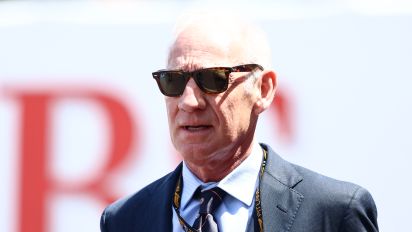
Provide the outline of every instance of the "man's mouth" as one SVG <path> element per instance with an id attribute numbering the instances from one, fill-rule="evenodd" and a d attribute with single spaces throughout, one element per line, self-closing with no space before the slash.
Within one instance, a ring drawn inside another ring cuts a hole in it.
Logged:
<path id="1" fill-rule="evenodd" d="M 197 125 L 195 126 L 184 126 L 183 128 L 188 131 L 194 132 L 203 130 L 211 128 L 211 126 L 209 125 Z"/>

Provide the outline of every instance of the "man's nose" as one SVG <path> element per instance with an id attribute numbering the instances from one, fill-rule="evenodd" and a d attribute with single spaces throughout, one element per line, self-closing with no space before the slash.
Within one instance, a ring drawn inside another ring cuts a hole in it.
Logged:
<path id="1" fill-rule="evenodd" d="M 187 84 L 183 93 L 179 98 L 179 102 L 178 105 L 179 109 L 180 109 L 187 112 L 192 112 L 196 110 L 203 109 L 205 108 L 206 104 L 204 97 L 204 94 L 193 79 L 194 78 L 190 78 Z"/>

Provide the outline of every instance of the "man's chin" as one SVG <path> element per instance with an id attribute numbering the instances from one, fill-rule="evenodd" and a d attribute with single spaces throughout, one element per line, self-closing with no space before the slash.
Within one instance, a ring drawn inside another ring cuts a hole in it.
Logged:
<path id="1" fill-rule="evenodd" d="M 210 147 L 207 146 L 207 144 L 201 143 L 190 143 L 192 144 L 187 144 L 178 146 L 177 149 L 179 152 L 183 157 L 192 156 L 200 156 L 201 154 L 205 154 L 210 153 Z"/>
<path id="2" fill-rule="evenodd" d="M 225 159 L 225 157 L 228 152 L 228 148 L 218 148 L 214 146 L 209 143 L 200 143 L 198 144 L 186 144 L 179 147 L 178 150 L 180 154 L 185 161 L 195 163 L 200 166 L 202 166 L 202 164 L 211 163 L 215 163 L 215 162 L 220 160 Z"/>

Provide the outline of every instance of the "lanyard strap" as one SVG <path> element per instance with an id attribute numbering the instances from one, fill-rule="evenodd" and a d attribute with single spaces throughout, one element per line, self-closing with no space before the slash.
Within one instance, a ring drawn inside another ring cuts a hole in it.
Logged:
<path id="1" fill-rule="evenodd" d="M 185 232 L 197 232 L 197 230 L 191 227 L 181 216 L 179 212 L 180 212 L 181 197 L 182 191 L 182 174 L 181 174 L 176 184 L 176 186 L 173 198 L 173 207 L 178 217 L 179 222 Z M 260 169 L 259 176 L 259 185 L 255 192 L 255 204 L 256 214 L 259 226 L 259 232 L 263 232 L 263 220 L 261 204 L 260 189 L 260 185 L 263 174 L 266 166 L 267 158 L 267 152 L 266 150 L 262 148 L 263 152 L 263 157 Z"/>
<path id="2" fill-rule="evenodd" d="M 267 152 L 266 150 L 262 148 L 263 152 L 263 157 L 260 170 L 259 179 L 259 185 L 255 193 L 255 206 L 257 217 L 258 222 L 259 226 L 259 230 L 260 232 L 264 232 L 263 223 L 263 218 L 262 214 L 261 201 L 260 189 L 261 182 L 265 169 L 267 161 Z"/>

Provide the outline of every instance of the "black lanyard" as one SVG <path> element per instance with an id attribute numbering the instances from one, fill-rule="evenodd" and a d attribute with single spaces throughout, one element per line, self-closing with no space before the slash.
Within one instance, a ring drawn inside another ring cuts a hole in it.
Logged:
<path id="1" fill-rule="evenodd" d="M 267 154 L 266 150 L 262 148 L 263 152 L 263 157 L 260 169 L 259 178 L 259 185 L 255 192 L 255 204 L 256 214 L 259 226 L 259 232 L 263 232 L 263 221 L 261 204 L 260 191 L 260 185 L 261 181 L 266 165 L 267 158 Z M 185 232 L 197 232 L 197 230 L 191 227 L 181 216 L 179 212 L 180 212 L 180 206 L 182 186 L 182 174 L 181 174 L 177 182 L 173 198 L 173 207 L 178 217 L 179 222 Z"/>

